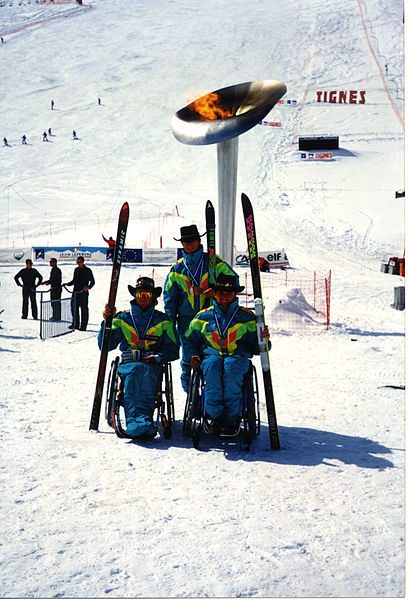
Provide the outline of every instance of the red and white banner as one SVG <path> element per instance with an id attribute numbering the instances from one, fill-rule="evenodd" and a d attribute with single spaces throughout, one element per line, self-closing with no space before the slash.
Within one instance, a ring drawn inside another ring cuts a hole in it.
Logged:
<path id="1" fill-rule="evenodd" d="M 281 122 L 276 122 L 262 121 L 258 123 L 260 124 L 259 125 L 274 127 L 281 127 Z"/>
<path id="2" fill-rule="evenodd" d="M 298 106 L 297 101 L 298 100 L 278 100 L 277 104 L 284 105 Z"/>
<path id="3" fill-rule="evenodd" d="M 302 152 L 301 155 L 301 159 L 304 160 L 333 160 L 333 153 L 331 152 Z"/>

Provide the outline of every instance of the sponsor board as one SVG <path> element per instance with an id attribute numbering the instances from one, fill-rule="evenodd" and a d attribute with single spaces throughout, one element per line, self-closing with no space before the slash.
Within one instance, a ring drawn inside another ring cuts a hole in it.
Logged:
<path id="1" fill-rule="evenodd" d="M 286 253 L 284 249 L 281 250 L 273 251 L 264 251 L 258 252 L 259 258 L 263 258 L 267 260 L 271 268 L 289 267 L 289 262 Z M 234 262 L 235 266 L 249 266 L 249 256 L 247 252 L 237 252 L 234 257 Z"/>

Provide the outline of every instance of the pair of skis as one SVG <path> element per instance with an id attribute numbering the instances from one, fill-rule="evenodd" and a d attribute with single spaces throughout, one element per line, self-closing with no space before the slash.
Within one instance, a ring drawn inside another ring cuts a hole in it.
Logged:
<path id="1" fill-rule="evenodd" d="M 254 297 L 258 338 L 263 376 L 271 449 L 280 449 L 279 436 L 275 408 L 268 349 L 268 345 L 261 335 L 265 325 L 261 283 L 254 217 L 252 205 L 248 197 L 243 193 L 241 197 L 247 238 Z M 117 293 L 120 271 L 123 255 L 127 228 L 129 217 L 129 206 L 126 201 L 122 206 L 119 216 L 115 250 L 113 260 L 108 303 L 111 314 L 105 320 L 100 358 L 95 392 L 89 429 L 98 431 L 106 368 L 115 302 Z M 214 284 L 216 277 L 215 228 L 215 212 L 211 202 L 207 201 L 205 213 L 206 219 L 207 245 L 209 260 L 209 283 Z"/>
<path id="2" fill-rule="evenodd" d="M 271 448 L 276 450 L 280 448 L 280 442 L 276 415 L 267 341 L 262 338 L 262 332 L 265 327 L 265 323 L 260 271 L 253 208 L 249 198 L 243 193 L 241 197 L 249 254 L 251 274 L 255 307 L 255 315 L 263 378 L 270 440 Z M 209 270 L 210 284 L 214 282 L 216 277 L 215 230 L 215 214 L 213 206 L 211 202 L 207 200 L 206 209 L 206 218 L 207 244 L 209 259 Z"/>

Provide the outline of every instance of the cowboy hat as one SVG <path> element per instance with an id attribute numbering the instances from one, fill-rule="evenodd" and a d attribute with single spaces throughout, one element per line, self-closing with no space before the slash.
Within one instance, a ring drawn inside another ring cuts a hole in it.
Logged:
<path id="1" fill-rule="evenodd" d="M 215 282 L 209 286 L 215 291 L 222 291 L 239 293 L 244 290 L 245 286 L 241 286 L 237 284 L 237 278 L 233 275 L 229 275 L 222 273 L 218 275 L 218 276 Z"/>
<path id="2" fill-rule="evenodd" d="M 192 225 L 188 226 L 182 226 L 180 229 L 180 239 L 172 238 L 178 241 L 185 242 L 189 242 L 197 240 L 201 240 L 199 239 L 207 233 L 205 233 L 200 235 L 199 233 L 196 225 Z"/>
<path id="3" fill-rule="evenodd" d="M 162 291 L 162 287 L 155 287 L 154 280 L 148 277 L 138 277 L 135 288 L 128 284 L 128 290 L 133 297 L 135 293 L 139 291 L 149 291 L 153 293 L 157 299 L 160 296 Z"/>

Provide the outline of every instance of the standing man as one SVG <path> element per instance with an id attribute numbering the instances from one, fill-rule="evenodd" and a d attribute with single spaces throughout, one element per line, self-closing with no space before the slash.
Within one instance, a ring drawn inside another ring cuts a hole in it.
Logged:
<path id="1" fill-rule="evenodd" d="M 42 285 L 50 285 L 51 287 L 50 295 L 52 311 L 52 315 L 51 320 L 57 321 L 61 321 L 61 304 L 60 300 L 61 298 L 62 284 L 61 286 L 62 278 L 62 274 L 60 269 L 57 265 L 57 258 L 51 258 L 49 262 L 51 269 L 50 273 L 49 280 L 43 282 Z"/>
<path id="2" fill-rule="evenodd" d="M 28 313 L 29 300 L 30 300 L 33 319 L 38 319 L 38 313 L 35 288 L 42 282 L 43 278 L 41 274 L 33 267 L 32 259 L 26 259 L 26 268 L 20 270 L 14 278 L 15 281 L 18 286 L 22 287 L 22 295 L 23 299 L 22 308 L 22 319 L 27 319 Z M 35 282 L 38 278 L 38 283 Z"/>
<path id="3" fill-rule="evenodd" d="M 174 239 L 182 242 L 183 257 L 173 264 L 165 281 L 163 295 L 165 312 L 169 315 L 177 326 L 182 348 L 181 369 L 182 367 L 181 381 L 184 391 L 188 392 L 191 372 L 190 361 L 185 359 L 185 334 L 191 321 L 199 311 L 210 306 L 210 299 L 213 293 L 209 286 L 209 265 L 208 254 L 204 252 L 201 240 L 202 235 L 199 234 L 196 225 L 180 227 L 180 239 Z M 239 286 L 239 278 L 229 265 L 216 255 L 216 276 L 222 273 L 233 276 Z"/>
<path id="4" fill-rule="evenodd" d="M 90 268 L 84 265 L 84 256 L 78 256 L 77 261 L 77 268 L 75 268 L 73 278 L 70 282 L 62 284 L 65 286 L 73 286 L 73 294 L 71 302 L 71 308 L 73 319 L 73 324 L 68 328 L 75 328 L 85 332 L 88 323 L 89 313 L 88 305 L 89 295 L 89 291 L 95 284 L 94 276 Z"/>

